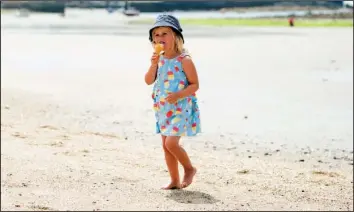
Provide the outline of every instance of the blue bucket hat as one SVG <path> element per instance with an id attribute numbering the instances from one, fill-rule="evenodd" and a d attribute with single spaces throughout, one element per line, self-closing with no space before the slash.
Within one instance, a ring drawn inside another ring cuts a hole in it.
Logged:
<path id="1" fill-rule="evenodd" d="M 155 28 L 160 27 L 168 27 L 172 28 L 172 30 L 182 38 L 183 43 L 184 43 L 184 39 L 182 33 L 182 29 L 178 20 L 178 19 L 171 15 L 163 14 L 157 17 L 155 22 L 153 26 L 149 31 L 149 39 L 151 43 L 152 41 L 152 32 Z"/>

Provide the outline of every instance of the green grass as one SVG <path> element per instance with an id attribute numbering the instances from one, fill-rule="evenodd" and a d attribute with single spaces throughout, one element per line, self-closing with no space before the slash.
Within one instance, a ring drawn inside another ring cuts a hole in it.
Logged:
<path id="1" fill-rule="evenodd" d="M 190 25 L 213 26 L 273 26 L 275 27 L 288 26 L 288 22 L 286 18 L 282 19 L 264 19 L 261 18 L 257 19 L 180 19 L 181 25 Z M 303 19 L 295 19 L 295 26 L 298 27 L 353 27 L 353 20 L 349 19 Z M 150 19 L 143 19 L 131 21 L 132 24 L 153 24 L 154 20 Z"/>
<path id="2" fill-rule="evenodd" d="M 1 9 L 0 12 L 1 10 L 1 14 L 5 14 L 17 12 L 16 11 L 15 9 Z"/>

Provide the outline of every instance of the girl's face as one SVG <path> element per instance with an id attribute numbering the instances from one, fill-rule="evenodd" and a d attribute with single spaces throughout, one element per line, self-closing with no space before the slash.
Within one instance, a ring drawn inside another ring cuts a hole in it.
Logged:
<path id="1" fill-rule="evenodd" d="M 160 43 L 164 45 L 164 51 L 166 52 L 170 51 L 174 51 L 175 42 L 175 38 L 174 33 L 169 27 L 159 27 L 155 29 L 154 28 L 152 35 L 153 33 L 153 42 L 156 43 Z"/>

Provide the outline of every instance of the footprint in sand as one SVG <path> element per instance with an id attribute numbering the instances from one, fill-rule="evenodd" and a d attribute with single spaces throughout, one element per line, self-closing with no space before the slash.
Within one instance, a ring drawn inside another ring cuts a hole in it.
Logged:
<path id="1" fill-rule="evenodd" d="M 25 133 L 16 132 L 12 133 L 13 138 L 14 137 L 21 138 L 23 139 L 28 138 L 28 137 Z"/>
<path id="2" fill-rule="evenodd" d="M 53 153 L 54 155 L 63 154 L 67 156 L 75 156 L 79 154 L 79 153 L 83 153 L 82 157 L 83 156 L 85 157 L 88 155 L 85 155 L 91 151 L 85 149 L 84 150 L 77 152 L 78 151 L 73 152 L 75 151 L 69 152 L 71 151 L 59 152 Z"/>
<path id="3" fill-rule="evenodd" d="M 139 180 L 134 179 L 130 179 L 127 177 L 114 177 L 112 180 L 112 182 L 118 182 L 131 183 L 135 183 L 139 181 Z"/>
<path id="4" fill-rule="evenodd" d="M 70 137 L 67 135 L 59 135 L 58 138 L 65 140 L 70 140 Z"/>
<path id="5" fill-rule="evenodd" d="M 239 174 L 249 174 L 250 172 L 250 170 L 246 169 L 242 170 L 236 172 Z"/>
<path id="6" fill-rule="evenodd" d="M 7 124 L 1 123 L 1 127 L 4 128 L 13 128 L 13 125 L 11 124 Z"/>
<path id="7" fill-rule="evenodd" d="M 318 171 L 313 171 L 312 174 L 315 175 L 325 176 L 332 177 L 339 177 L 340 175 L 340 174 L 333 172 Z"/>
<path id="8" fill-rule="evenodd" d="M 70 156 L 74 156 L 78 155 L 74 152 L 66 151 L 61 153 L 65 154 L 63 155 Z"/>
<path id="9" fill-rule="evenodd" d="M 37 205 L 33 205 L 29 207 L 34 210 L 42 210 L 51 211 L 55 211 L 55 209 L 49 208 L 51 207 Z"/>
<path id="10" fill-rule="evenodd" d="M 64 147 L 64 143 L 60 141 L 58 142 L 52 142 L 48 145 L 50 146 L 55 147 Z"/>
<path id="11" fill-rule="evenodd" d="M 112 134 L 106 133 L 94 132 L 87 131 L 79 133 L 81 135 L 91 135 L 103 137 L 108 138 L 112 138 L 119 139 L 119 136 Z"/>
<path id="12" fill-rule="evenodd" d="M 60 130 L 58 128 L 50 125 L 42 125 L 38 128 L 53 130 Z"/>

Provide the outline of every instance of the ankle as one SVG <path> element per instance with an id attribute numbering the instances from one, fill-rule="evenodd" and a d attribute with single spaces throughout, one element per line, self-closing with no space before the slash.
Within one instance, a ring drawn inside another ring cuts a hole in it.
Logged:
<path id="1" fill-rule="evenodd" d="M 188 167 L 184 167 L 184 171 L 187 172 L 193 171 L 195 169 L 192 165 Z"/>
<path id="2" fill-rule="evenodd" d="M 171 184 L 179 184 L 180 183 L 180 179 L 171 179 Z"/>

